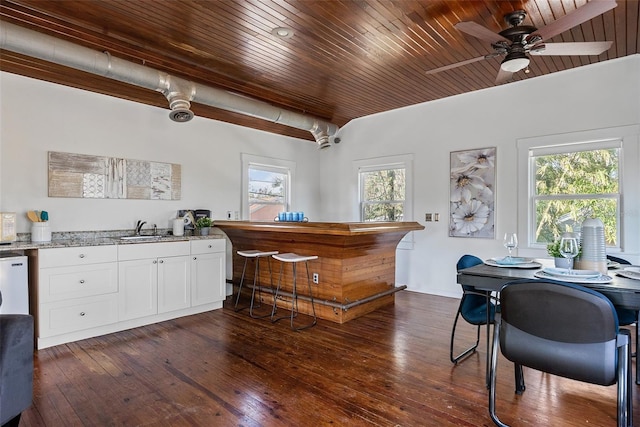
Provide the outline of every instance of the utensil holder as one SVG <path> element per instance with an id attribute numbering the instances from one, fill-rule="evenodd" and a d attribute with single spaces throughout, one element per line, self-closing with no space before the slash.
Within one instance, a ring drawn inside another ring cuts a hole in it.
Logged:
<path id="1" fill-rule="evenodd" d="M 50 226 L 48 222 L 33 222 L 31 229 L 31 241 L 35 243 L 43 243 L 50 242 L 52 234 L 51 231 Z"/>

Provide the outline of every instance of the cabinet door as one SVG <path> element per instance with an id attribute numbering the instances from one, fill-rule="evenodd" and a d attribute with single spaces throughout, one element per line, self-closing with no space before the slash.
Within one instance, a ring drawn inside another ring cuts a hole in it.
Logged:
<path id="1" fill-rule="evenodd" d="M 158 259 L 158 312 L 162 313 L 190 307 L 191 303 L 190 272 L 190 256 L 178 256 L 176 257 L 167 257 Z"/>
<path id="2" fill-rule="evenodd" d="M 158 308 L 157 302 L 158 262 L 156 259 L 141 259 L 143 260 L 123 261 L 119 262 L 119 320 L 127 320 L 157 314 Z"/>
<path id="3" fill-rule="evenodd" d="M 195 306 L 203 304 L 221 301 L 225 299 L 226 290 L 225 275 L 225 252 L 218 252 L 212 253 L 193 255 L 191 262 L 191 305 Z"/>

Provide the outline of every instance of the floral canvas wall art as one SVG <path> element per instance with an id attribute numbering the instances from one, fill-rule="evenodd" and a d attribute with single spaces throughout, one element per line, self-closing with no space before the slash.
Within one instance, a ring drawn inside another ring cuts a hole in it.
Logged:
<path id="1" fill-rule="evenodd" d="M 449 236 L 456 237 L 494 238 L 495 176 L 496 147 L 450 152 L 450 213 Z"/>

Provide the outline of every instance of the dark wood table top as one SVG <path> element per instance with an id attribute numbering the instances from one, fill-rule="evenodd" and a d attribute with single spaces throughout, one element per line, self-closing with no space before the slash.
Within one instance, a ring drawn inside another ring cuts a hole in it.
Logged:
<path id="1" fill-rule="evenodd" d="M 530 269 L 502 267 L 495 267 L 484 264 L 480 264 L 466 269 L 460 270 L 458 274 L 458 283 L 473 286 L 480 290 L 499 291 L 503 285 L 511 281 L 520 279 L 535 278 L 534 273 L 542 269 L 538 268 Z M 609 297 L 614 304 L 627 308 L 640 309 L 640 280 L 635 280 L 616 275 L 616 269 L 610 269 L 607 274 L 613 279 L 611 283 L 578 283 L 581 285 L 603 293 Z M 552 260 L 545 260 L 535 260 L 542 263 L 543 267 L 552 267 Z"/>

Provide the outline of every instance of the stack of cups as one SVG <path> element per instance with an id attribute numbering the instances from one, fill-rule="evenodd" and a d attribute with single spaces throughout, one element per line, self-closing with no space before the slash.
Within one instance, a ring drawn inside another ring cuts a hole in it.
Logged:
<path id="1" fill-rule="evenodd" d="M 582 251 L 579 264 L 581 269 L 594 270 L 598 271 L 603 274 L 607 274 L 607 264 L 604 228 L 602 221 L 596 218 L 586 219 L 582 224 L 581 233 L 581 245 Z"/>

